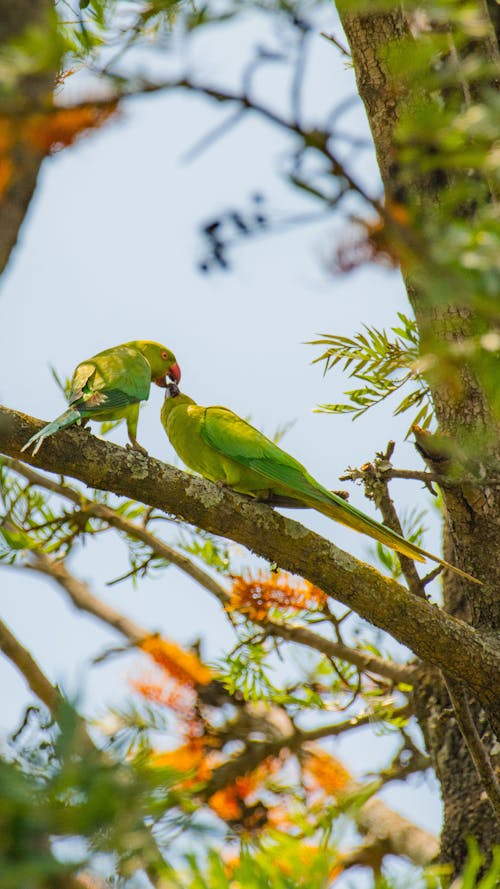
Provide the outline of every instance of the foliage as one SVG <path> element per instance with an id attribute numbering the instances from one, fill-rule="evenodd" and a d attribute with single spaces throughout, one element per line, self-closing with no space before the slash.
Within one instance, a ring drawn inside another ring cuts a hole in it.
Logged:
<path id="1" fill-rule="evenodd" d="M 419 423 L 424 429 L 430 425 L 432 418 L 432 408 L 429 389 L 419 370 L 419 342 L 416 322 L 401 313 L 397 313 L 401 325 L 390 328 L 395 338 L 390 337 L 386 331 L 364 325 L 365 332 L 350 338 L 326 333 L 321 339 L 311 341 L 311 345 L 327 346 L 325 351 L 314 362 L 324 362 L 324 373 L 340 364 L 344 373 L 362 382 L 363 387 L 345 392 L 349 399 L 347 403 L 321 405 L 320 410 L 333 413 L 352 413 L 355 420 L 372 407 L 410 383 L 417 384 L 394 409 L 395 416 L 417 406 L 419 410 L 412 420 L 412 426 Z"/>
<path id="2" fill-rule="evenodd" d="M 68 599 L 123 635 L 125 644 L 95 660 L 136 650 L 138 662 L 126 707 L 113 706 L 101 720 L 85 721 L 69 703 L 52 714 L 54 722 L 35 721 L 26 744 L 28 717 L 0 760 L 0 870 L 4 889 L 40 887 L 83 869 L 105 871 L 105 879 L 131 888 L 140 870 L 174 889 L 269 889 L 327 889 L 351 866 L 369 867 L 375 889 L 397 886 L 380 870 L 388 847 L 372 849 L 358 815 L 367 801 L 384 784 L 428 769 L 409 706 L 411 683 L 391 656 L 390 646 L 350 613 L 340 613 L 322 590 L 283 573 L 244 566 L 224 541 L 201 529 L 190 531 L 143 505 L 57 483 L 33 482 L 8 460 L 0 464 L 0 566 L 52 574 Z M 416 320 L 401 312 L 389 331 L 369 324 L 350 336 L 327 332 L 312 342 L 326 371 L 337 367 L 357 382 L 343 403 L 322 405 L 321 410 L 359 417 L 388 397 L 399 395 L 394 413 L 411 412 L 412 423 L 427 429 L 434 421 L 430 385 L 437 380 L 458 397 L 464 368 L 471 368 L 500 414 L 498 282 L 500 226 L 495 199 L 500 185 L 497 136 L 500 124 L 500 101 L 491 88 L 493 66 L 480 47 L 486 35 L 474 4 L 456 0 L 434 0 L 422 10 L 408 2 L 416 36 L 388 49 L 397 102 L 398 87 L 410 85 L 409 100 L 400 109 L 395 148 L 396 194 L 367 193 L 347 152 L 338 152 L 342 107 L 332 107 L 322 119 L 310 121 L 299 101 L 311 35 L 319 30 L 330 3 L 257 0 L 251 5 L 258 16 L 278 23 L 273 43 L 262 47 L 243 65 L 241 87 L 234 94 L 182 75 L 167 83 L 139 76 L 136 52 L 150 45 L 178 63 L 177 47 L 248 13 L 249 4 L 239 0 L 198 5 L 182 0 L 83 0 L 77 5 L 60 1 L 45 25 L 28 29 L 0 49 L 0 73 L 8 72 L 0 98 L 9 103 L 27 78 L 64 62 L 58 85 L 80 72 L 106 90 L 107 100 L 64 108 L 23 106 L 0 117 L 0 200 L 16 182 L 15 157 L 28 150 L 45 157 L 101 126 L 117 112 L 122 97 L 171 88 L 204 93 L 236 113 L 202 143 L 198 151 L 253 109 L 287 134 L 291 144 L 280 170 L 305 201 L 306 213 L 277 218 L 258 193 L 247 213 L 233 207 L 201 226 L 209 254 L 200 269 L 228 269 L 228 252 L 242 239 L 343 212 L 346 231 L 361 233 L 355 245 L 337 244 L 336 271 L 343 274 L 367 261 L 403 269 L 413 289 L 426 292 L 426 311 Z M 79 600 L 60 580 L 69 558 L 97 536 L 115 534 L 126 544 L 126 566 L 113 566 L 113 583 L 163 577 L 172 564 L 189 566 L 188 574 L 209 577 L 203 585 L 219 599 L 237 640 L 215 663 L 205 663 L 201 642 L 188 649 L 145 628 L 138 628 L 85 591 Z M 370 724 L 390 733 L 397 752 L 376 775 L 353 777 L 333 752 L 333 738 Z M 253 101 L 253 75 L 269 63 L 283 67 L 291 77 L 291 114 Z M 472 841 L 462 889 L 494 889 L 500 872 L 498 856 L 483 875 L 484 859 Z M 379 545 L 372 558 L 395 579 L 403 579 L 398 557 Z M 416 508 L 402 521 L 408 538 L 420 544 L 425 516 Z M 445 341 L 435 339 L 435 319 L 449 306 L 457 308 Z M 356 0 L 352 10 L 393 9 L 394 0 Z M 415 878 L 429 887 L 445 886 L 447 878 L 433 869 Z M 181 833 L 192 848 L 203 839 L 202 853 L 181 858 L 176 846 Z M 67 862 L 56 850 L 59 840 L 74 842 L 77 853 Z M 359 147 L 355 136 L 346 140 L 354 155 Z M 339 41 L 326 34 L 334 53 Z"/>

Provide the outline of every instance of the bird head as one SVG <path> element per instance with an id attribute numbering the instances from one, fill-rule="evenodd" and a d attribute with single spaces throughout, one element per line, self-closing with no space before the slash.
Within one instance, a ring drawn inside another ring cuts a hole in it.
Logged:
<path id="1" fill-rule="evenodd" d="M 179 383 L 181 378 L 181 371 L 174 354 L 166 347 L 159 343 L 151 341 L 139 341 L 138 346 L 151 367 L 151 380 L 158 386 L 162 388 L 167 388 L 167 377 L 176 383 Z"/>

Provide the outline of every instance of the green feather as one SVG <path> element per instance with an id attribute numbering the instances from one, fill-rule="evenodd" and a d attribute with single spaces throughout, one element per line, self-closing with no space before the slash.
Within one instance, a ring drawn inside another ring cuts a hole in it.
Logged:
<path id="1" fill-rule="evenodd" d="M 389 528 L 373 519 L 318 483 L 300 463 L 248 423 L 226 408 L 217 406 L 205 408 L 197 405 L 189 397 L 179 393 L 176 386 L 171 386 L 162 408 L 161 419 L 172 445 L 186 465 L 210 480 L 226 483 L 239 492 L 260 499 L 289 499 L 315 509 L 337 521 L 368 536 L 410 558 L 424 562 L 427 557 L 475 582 L 480 583 L 466 573 L 408 541 Z"/>
<path id="2" fill-rule="evenodd" d="M 44 427 L 23 446 L 23 451 L 35 444 L 35 454 L 46 438 L 63 428 L 84 419 L 104 421 L 126 420 L 129 437 L 133 445 L 140 448 L 136 440 L 136 436 L 140 402 L 148 399 L 152 379 L 156 380 L 168 373 L 171 366 L 176 363 L 175 356 L 161 344 L 150 341 L 132 341 L 103 351 L 79 364 L 74 371 L 68 400 L 71 407 L 55 420 Z"/>

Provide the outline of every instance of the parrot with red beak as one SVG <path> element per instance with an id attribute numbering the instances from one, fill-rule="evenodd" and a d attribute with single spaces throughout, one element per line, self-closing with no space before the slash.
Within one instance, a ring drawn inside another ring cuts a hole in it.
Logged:
<path id="1" fill-rule="evenodd" d="M 167 378 L 178 384 L 182 375 L 174 354 L 159 342 L 137 339 L 105 350 L 79 364 L 74 371 L 68 398 L 69 406 L 67 410 L 29 439 L 23 447 L 22 452 L 34 445 L 33 455 L 37 453 L 45 439 L 62 429 L 80 421 L 93 420 L 99 422 L 126 419 L 129 440 L 134 448 L 146 453 L 136 439 L 140 402 L 148 399 L 152 381 L 161 388 L 167 388 Z"/>

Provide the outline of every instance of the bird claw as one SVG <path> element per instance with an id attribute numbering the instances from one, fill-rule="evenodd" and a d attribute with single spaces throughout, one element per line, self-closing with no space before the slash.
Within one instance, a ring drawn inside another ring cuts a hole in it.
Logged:
<path id="1" fill-rule="evenodd" d="M 132 451 L 139 451 L 143 456 L 148 457 L 148 451 L 139 444 L 136 439 L 132 439 L 132 443 L 126 443 L 126 449 Z"/>

